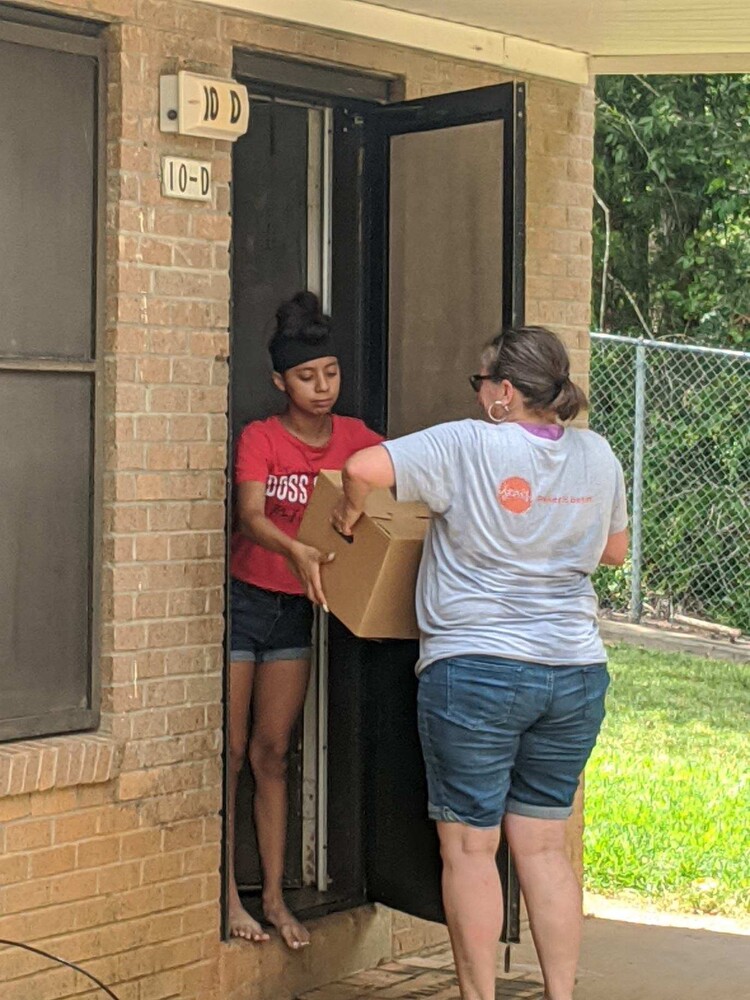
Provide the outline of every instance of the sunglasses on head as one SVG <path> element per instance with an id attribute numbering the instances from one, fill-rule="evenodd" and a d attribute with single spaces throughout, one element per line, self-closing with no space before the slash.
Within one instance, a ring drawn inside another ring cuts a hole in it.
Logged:
<path id="1" fill-rule="evenodd" d="M 483 381 L 499 381 L 491 375 L 473 374 L 469 376 L 469 381 L 472 388 L 475 392 L 479 392 Z"/>

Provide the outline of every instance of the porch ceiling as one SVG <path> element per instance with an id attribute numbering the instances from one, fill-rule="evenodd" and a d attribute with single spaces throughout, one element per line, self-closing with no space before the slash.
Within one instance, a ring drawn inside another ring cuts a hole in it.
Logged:
<path id="1" fill-rule="evenodd" d="M 437 53 L 523 72 L 583 83 L 591 73 L 631 73 L 750 72 L 750 0 L 198 0 L 213 5 Z"/>

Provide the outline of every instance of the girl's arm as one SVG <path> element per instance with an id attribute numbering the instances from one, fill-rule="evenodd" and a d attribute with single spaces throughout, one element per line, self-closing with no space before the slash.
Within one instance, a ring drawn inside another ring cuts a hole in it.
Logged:
<path id="1" fill-rule="evenodd" d="M 243 482 L 237 485 L 237 513 L 240 532 L 254 542 L 266 549 L 284 556 L 292 570 L 302 583 L 310 600 L 326 608 L 326 602 L 321 582 L 320 569 L 321 564 L 331 561 L 333 554 L 323 554 L 313 547 L 305 545 L 285 534 L 265 516 L 265 503 L 266 485 L 261 482 Z"/>
<path id="2" fill-rule="evenodd" d="M 332 524 L 342 535 L 350 536 L 354 526 L 362 515 L 366 498 L 373 489 L 394 487 L 396 479 L 394 467 L 389 452 L 381 444 L 356 453 L 347 462 L 342 471 L 344 495 L 332 514 Z"/>

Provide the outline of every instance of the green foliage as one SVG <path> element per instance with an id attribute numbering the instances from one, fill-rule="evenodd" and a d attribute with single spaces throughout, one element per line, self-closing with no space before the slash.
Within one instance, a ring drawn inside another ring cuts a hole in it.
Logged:
<path id="1" fill-rule="evenodd" d="M 637 305 L 649 330 L 656 338 L 750 348 L 750 75 L 715 75 L 711 76 L 600 77 L 597 82 L 595 181 L 597 193 L 610 210 L 611 239 L 603 330 L 640 335 L 645 331 L 632 302 Z M 595 208 L 593 313 L 599 326 L 606 229 L 604 212 Z"/>
<path id="2" fill-rule="evenodd" d="M 643 489 L 642 593 L 652 607 L 659 608 L 665 601 L 683 612 L 750 631 L 750 421 L 750 361 L 661 350 L 648 350 Z M 633 348 L 596 342 L 592 348 L 591 367 L 592 400 L 591 426 L 607 438 L 628 472 L 632 465 L 634 408 Z M 630 594 L 630 566 L 601 570 L 594 580 L 603 607 L 627 608 Z"/>
<path id="3" fill-rule="evenodd" d="M 637 649 L 622 645 L 611 650 L 610 671 L 613 679 L 608 698 L 608 715 L 586 774 L 585 864 L 587 888 L 595 892 L 683 911 L 742 916 L 750 912 L 750 839 L 747 822 L 750 799 L 748 735 L 750 712 L 750 666 Z"/>

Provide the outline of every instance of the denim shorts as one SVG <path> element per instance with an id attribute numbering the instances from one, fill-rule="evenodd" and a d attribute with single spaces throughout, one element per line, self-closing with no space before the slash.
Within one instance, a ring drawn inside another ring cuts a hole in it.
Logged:
<path id="1" fill-rule="evenodd" d="M 440 660 L 429 665 L 420 675 L 418 698 L 419 728 L 427 774 L 430 818 L 439 821 L 459 822 L 482 829 L 498 826 L 505 812 L 543 819 L 564 819 L 569 817 L 581 774 L 594 747 L 605 713 L 604 700 L 610 677 L 603 662 L 582 666 L 551 666 L 480 655 L 467 655 Z"/>
<path id="2" fill-rule="evenodd" d="M 233 578 L 231 584 L 231 628 L 230 661 L 249 661 L 260 663 L 276 660 L 288 660 L 307 659 L 311 658 L 311 637 L 313 621 L 313 608 L 311 603 L 304 595 L 292 595 L 264 590 Z"/>

